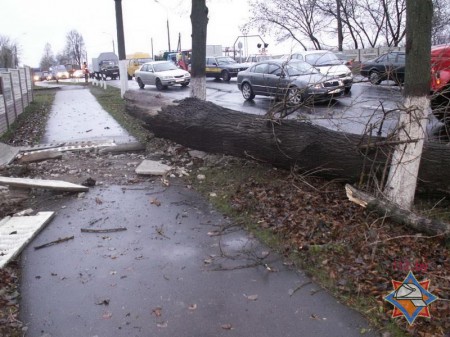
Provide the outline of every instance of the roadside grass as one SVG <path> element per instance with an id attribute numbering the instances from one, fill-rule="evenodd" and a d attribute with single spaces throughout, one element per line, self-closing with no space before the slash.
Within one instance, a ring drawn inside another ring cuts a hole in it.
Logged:
<path id="1" fill-rule="evenodd" d="M 106 90 L 103 88 L 91 85 L 89 87 L 90 91 L 96 98 L 99 103 L 116 121 L 142 144 L 147 144 L 150 138 L 150 133 L 143 125 L 142 121 L 138 120 L 126 113 L 125 100 L 122 99 L 120 95 L 120 89 L 114 87 L 108 86 Z"/>
<path id="2" fill-rule="evenodd" d="M 0 137 L 0 141 L 7 143 L 18 130 L 23 128 L 23 126 L 30 123 L 30 120 L 33 120 L 33 123 L 43 123 L 45 124 L 56 94 L 57 89 L 51 89 L 38 87 L 34 86 L 33 91 L 34 97 L 32 102 L 24 110 L 13 123 L 8 131 L 7 131 Z M 41 128 L 40 132 L 34 133 L 32 139 L 32 145 L 39 144 L 45 130 L 45 128 Z"/>

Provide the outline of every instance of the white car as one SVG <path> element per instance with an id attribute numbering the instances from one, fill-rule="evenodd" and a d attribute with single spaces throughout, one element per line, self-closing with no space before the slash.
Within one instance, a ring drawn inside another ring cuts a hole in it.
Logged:
<path id="1" fill-rule="evenodd" d="M 324 50 L 312 50 L 310 51 L 302 51 L 294 53 L 289 57 L 292 59 L 298 59 L 306 62 L 310 64 L 316 68 L 323 74 L 329 76 L 336 77 L 343 81 L 345 88 L 345 92 L 348 93 L 350 92 L 353 81 L 353 75 L 351 70 L 347 66 L 342 64 L 341 60 L 332 52 Z"/>
<path id="2" fill-rule="evenodd" d="M 191 77 L 189 72 L 179 68 L 171 61 L 155 61 L 144 63 L 135 73 L 135 78 L 140 88 L 143 89 L 147 85 L 155 85 L 158 90 L 162 90 L 173 85 L 178 84 L 184 87 L 189 85 Z"/>

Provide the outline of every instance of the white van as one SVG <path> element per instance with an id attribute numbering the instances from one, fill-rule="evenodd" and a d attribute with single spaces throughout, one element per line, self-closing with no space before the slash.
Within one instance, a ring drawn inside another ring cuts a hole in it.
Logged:
<path id="1" fill-rule="evenodd" d="M 342 64 L 341 60 L 332 52 L 324 50 L 313 50 L 309 51 L 302 51 L 294 53 L 289 57 L 292 59 L 297 59 L 305 61 L 313 66 L 318 69 L 321 73 L 326 75 L 340 78 L 343 82 L 345 86 L 345 93 L 349 93 L 353 82 L 353 75 L 351 70 L 346 66 Z"/>

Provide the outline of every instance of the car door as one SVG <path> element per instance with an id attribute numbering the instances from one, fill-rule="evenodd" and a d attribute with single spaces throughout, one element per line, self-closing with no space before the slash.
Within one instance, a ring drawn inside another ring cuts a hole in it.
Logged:
<path id="1" fill-rule="evenodd" d="M 220 77 L 220 72 L 221 72 L 218 66 L 216 59 L 213 57 L 207 57 L 206 62 L 206 67 L 205 71 L 206 77 Z"/>
<path id="2" fill-rule="evenodd" d="M 287 86 L 286 83 L 286 75 L 280 65 L 275 63 L 269 63 L 266 73 L 264 75 L 264 79 L 265 85 L 271 96 L 276 96 L 283 95 Z"/>
<path id="3" fill-rule="evenodd" d="M 392 76 L 392 80 L 396 81 L 398 83 L 402 83 L 404 82 L 405 74 L 405 54 L 403 53 L 397 53 L 395 60 L 393 62 Z"/>
<path id="4" fill-rule="evenodd" d="M 268 64 L 266 63 L 262 63 L 260 64 L 256 64 L 252 69 L 250 81 L 252 85 L 253 90 L 255 94 L 266 95 L 267 95 L 267 89 L 264 81 L 264 77 L 265 73 L 267 70 Z"/>

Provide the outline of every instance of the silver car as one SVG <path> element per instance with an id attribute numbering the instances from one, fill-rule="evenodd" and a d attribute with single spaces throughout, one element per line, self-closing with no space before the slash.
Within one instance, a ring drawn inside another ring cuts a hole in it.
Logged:
<path id="1" fill-rule="evenodd" d="M 170 86 L 178 84 L 184 87 L 189 85 L 191 77 L 189 72 L 179 68 L 171 61 L 155 61 L 144 63 L 135 73 L 135 78 L 140 88 L 143 89 L 147 85 L 155 85 L 158 90 L 162 90 Z"/>
<path id="2" fill-rule="evenodd" d="M 345 87 L 343 81 L 337 78 L 327 76 L 322 74 L 316 69 L 306 62 L 294 60 L 286 61 L 278 59 L 274 59 L 257 63 L 244 71 L 239 72 L 237 79 L 237 84 L 242 93 L 243 97 L 247 100 L 252 100 L 256 95 L 271 96 L 281 99 L 285 99 L 290 104 L 294 105 L 317 101 L 328 101 L 333 98 L 339 97 L 344 93 Z"/>

